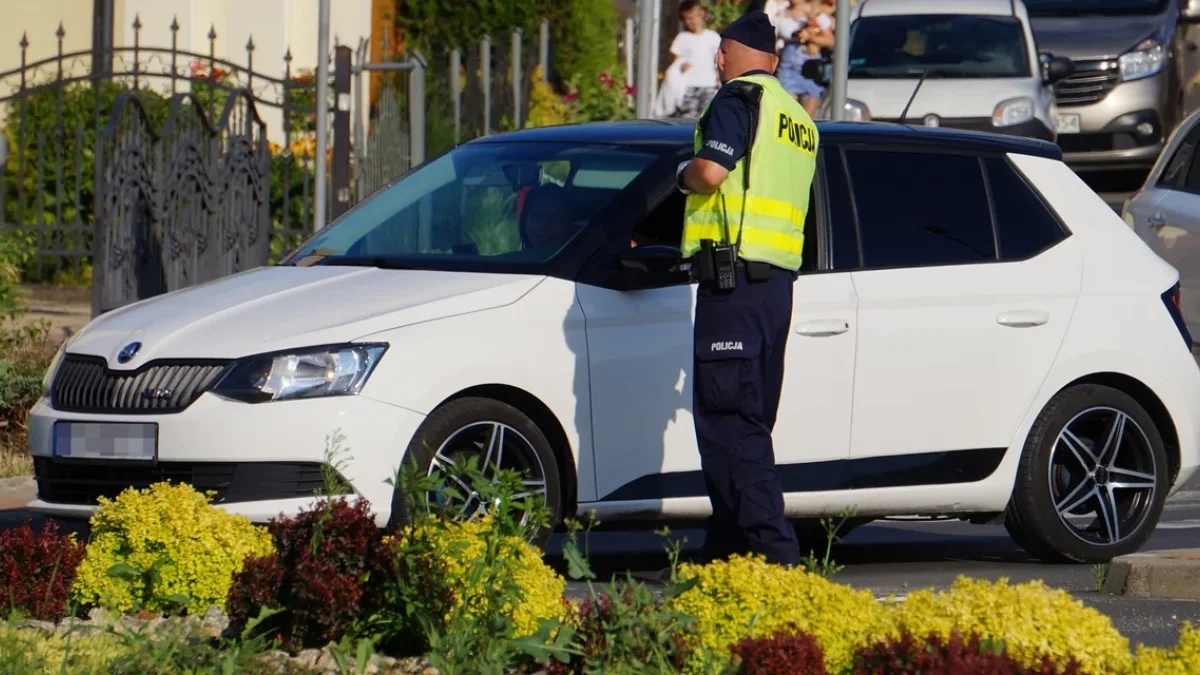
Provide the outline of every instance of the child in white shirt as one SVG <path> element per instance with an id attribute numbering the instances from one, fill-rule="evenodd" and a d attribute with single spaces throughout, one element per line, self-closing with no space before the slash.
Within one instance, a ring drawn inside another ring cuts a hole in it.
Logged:
<path id="1" fill-rule="evenodd" d="M 708 12 L 700 0 L 683 0 L 680 4 L 680 17 L 686 29 L 677 35 L 669 49 L 676 59 L 667 70 L 655 104 L 654 114 L 659 117 L 678 116 L 698 117 L 706 104 L 720 87 L 715 61 L 721 40 L 718 33 L 706 27 Z"/>

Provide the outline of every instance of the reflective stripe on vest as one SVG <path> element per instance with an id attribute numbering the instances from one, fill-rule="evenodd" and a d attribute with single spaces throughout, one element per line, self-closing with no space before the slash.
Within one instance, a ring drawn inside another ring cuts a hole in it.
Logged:
<path id="1" fill-rule="evenodd" d="M 751 184 L 748 197 L 744 190 L 745 158 L 740 159 L 716 192 L 709 194 L 692 193 L 687 196 L 681 250 L 685 258 L 693 256 L 699 249 L 700 239 L 712 239 L 716 244 L 724 240 L 727 216 L 730 241 L 737 241 L 744 206 L 745 224 L 739 255 L 742 259 L 767 262 L 791 270 L 800 269 L 804 238 L 803 230 L 809 204 L 810 188 L 816 168 L 816 154 L 819 140 L 815 124 L 801 105 L 787 93 L 773 76 L 753 75 L 736 79 L 757 83 L 763 88 L 750 167 Z M 703 142 L 697 125 L 694 151 L 699 154 Z"/>

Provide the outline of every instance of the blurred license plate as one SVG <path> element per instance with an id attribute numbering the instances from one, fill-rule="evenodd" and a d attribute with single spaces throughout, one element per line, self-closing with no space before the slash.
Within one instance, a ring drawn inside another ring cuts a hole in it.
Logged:
<path id="1" fill-rule="evenodd" d="M 1076 114 L 1059 114 L 1057 117 L 1057 133 L 1080 133 L 1080 116 Z"/>
<path id="2" fill-rule="evenodd" d="M 154 461 L 157 456 L 157 425 L 152 423 L 104 423 L 82 422 L 55 422 L 53 453 L 55 457 L 79 459 Z"/>

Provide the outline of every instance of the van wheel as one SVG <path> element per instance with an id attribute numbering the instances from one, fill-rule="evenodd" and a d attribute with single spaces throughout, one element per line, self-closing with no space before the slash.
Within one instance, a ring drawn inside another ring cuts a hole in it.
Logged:
<path id="1" fill-rule="evenodd" d="M 1032 555 L 1047 562 L 1098 563 L 1137 551 L 1154 532 L 1166 499 L 1168 467 L 1164 442 L 1148 413 L 1128 394 L 1107 386 L 1088 384 L 1070 388 L 1054 396 L 1038 417 L 1026 441 L 1010 503 L 1005 514 L 1005 526 L 1015 541 Z"/>
<path id="2" fill-rule="evenodd" d="M 426 493 L 429 504 L 444 505 L 454 520 L 472 520 L 484 514 L 485 509 L 476 490 L 457 476 L 453 467 L 463 465 L 469 457 L 475 457 L 480 472 L 494 481 L 499 469 L 516 470 L 522 474 L 525 488 L 517 497 L 541 496 L 549 511 L 550 521 L 533 532 L 530 542 L 543 550 L 562 514 L 560 478 L 552 449 L 544 434 L 530 418 L 512 406 L 494 399 L 471 397 L 450 401 L 432 412 L 420 426 L 406 451 L 405 464 L 414 463 L 421 474 L 442 479 L 447 487 L 453 487 L 465 497 L 458 499 L 445 494 Z M 411 524 L 413 506 L 398 486 L 394 493 L 388 528 L 394 530 Z M 523 523 L 528 522 L 529 514 L 519 514 Z"/>

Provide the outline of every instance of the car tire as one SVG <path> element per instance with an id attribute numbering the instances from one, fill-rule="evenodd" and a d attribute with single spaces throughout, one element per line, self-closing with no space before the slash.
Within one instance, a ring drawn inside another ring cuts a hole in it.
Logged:
<path id="1" fill-rule="evenodd" d="M 1048 402 L 1029 431 L 1017 473 L 1013 494 L 1005 514 L 1005 527 L 1016 543 L 1033 556 L 1049 563 L 1100 563 L 1137 551 L 1153 533 L 1163 509 L 1167 490 L 1168 465 L 1164 442 L 1151 417 L 1132 397 L 1112 387 L 1086 383 L 1062 391 Z M 1116 420 L 1121 422 L 1115 444 L 1110 441 Z M 1088 527 L 1075 520 L 1090 512 Z"/>
<path id="2" fill-rule="evenodd" d="M 490 398 L 470 397 L 453 400 L 434 410 L 419 427 L 407 449 L 404 463 L 415 462 L 420 472 L 427 476 L 435 465 L 435 457 L 465 458 L 469 454 L 476 454 L 482 469 L 487 446 L 488 433 L 501 428 L 501 467 L 521 470 L 529 480 L 539 480 L 544 484 L 546 501 L 550 512 L 550 521 L 546 527 L 539 528 L 529 542 L 543 550 L 562 516 L 561 481 L 553 450 L 545 435 L 529 417 L 509 404 Z M 388 528 L 393 531 L 411 523 L 413 505 L 398 487 L 394 491 Z"/>

